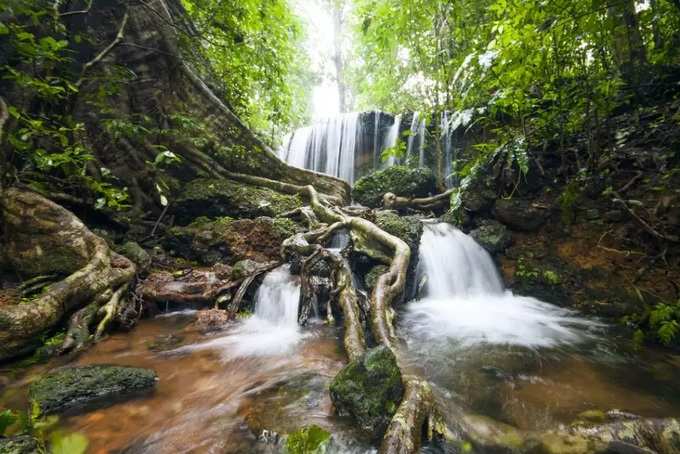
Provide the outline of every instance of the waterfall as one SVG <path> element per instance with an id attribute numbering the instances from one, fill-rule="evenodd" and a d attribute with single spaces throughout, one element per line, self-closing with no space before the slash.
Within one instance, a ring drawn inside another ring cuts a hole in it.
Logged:
<path id="1" fill-rule="evenodd" d="M 418 152 L 418 165 L 422 168 L 425 164 L 424 154 L 425 146 L 425 132 L 426 126 L 424 117 L 421 120 L 419 112 L 414 112 L 410 128 L 410 133 L 407 142 L 407 151 L 406 156 L 409 158 L 416 155 L 416 149 Z"/>
<path id="2" fill-rule="evenodd" d="M 445 111 L 442 115 L 441 122 L 441 137 L 443 157 L 443 171 L 444 181 L 447 188 L 452 188 L 456 183 L 456 179 L 453 173 L 454 168 L 453 163 L 455 157 L 453 147 L 453 133 L 456 132 L 451 130 L 451 123 L 449 119 L 449 112 Z"/>
<path id="3" fill-rule="evenodd" d="M 351 183 L 354 181 L 355 157 L 357 142 L 362 134 L 359 113 L 348 113 L 337 117 L 326 119 L 314 125 L 298 129 L 289 138 L 282 153 L 284 160 L 294 166 L 305 168 L 341 178 Z"/>
<path id="4" fill-rule="evenodd" d="M 298 278 L 292 275 L 287 264 L 273 270 L 266 275 L 255 296 L 254 314 L 238 324 L 225 335 L 210 341 L 181 348 L 175 351 L 210 349 L 220 349 L 227 360 L 239 357 L 282 355 L 290 351 L 303 337 L 297 320 L 300 295 L 300 284 Z"/>
<path id="5" fill-rule="evenodd" d="M 407 332 L 416 339 L 432 341 L 439 339 L 448 339 L 463 345 L 483 343 L 517 345 L 529 347 L 547 347 L 578 342 L 588 337 L 585 328 L 598 326 L 597 323 L 578 318 L 573 312 L 542 302 L 534 298 L 517 296 L 505 289 L 490 255 L 470 237 L 447 223 L 426 224 L 420 246 L 418 272 L 419 279 L 425 279 L 424 299 L 409 303 L 404 323 Z"/>
<path id="6" fill-rule="evenodd" d="M 394 116 L 394 121 L 392 125 L 385 135 L 384 144 L 383 149 L 388 149 L 393 147 L 397 144 L 399 137 L 399 132 L 401 124 L 401 115 Z M 382 166 L 389 167 L 395 165 L 396 161 L 395 156 L 390 156 L 387 161 L 388 162 Z"/>

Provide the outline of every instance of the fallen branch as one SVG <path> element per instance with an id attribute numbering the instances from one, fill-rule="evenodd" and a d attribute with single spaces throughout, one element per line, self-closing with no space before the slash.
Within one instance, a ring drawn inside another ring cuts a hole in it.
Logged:
<path id="1" fill-rule="evenodd" d="M 663 234 L 654 229 L 650 224 L 642 218 L 632 209 L 628 205 L 621 197 L 618 193 L 615 192 L 613 202 L 620 204 L 629 215 L 641 226 L 649 233 L 656 238 L 661 240 L 675 243 L 680 242 L 680 238 L 678 236 L 674 235 Z"/>
<path id="2" fill-rule="evenodd" d="M 79 78 L 74 85 L 79 89 L 84 81 L 84 77 L 87 71 L 101 61 L 124 37 L 125 28 L 127 24 L 129 16 L 127 9 L 123 17 L 116 36 L 113 41 L 91 60 L 85 63 L 83 67 Z"/>
<path id="3" fill-rule="evenodd" d="M 450 189 L 442 193 L 434 196 L 423 198 L 411 198 L 401 197 L 390 192 L 383 194 L 383 206 L 387 209 L 402 209 L 409 208 L 419 210 L 432 210 L 444 207 L 450 203 L 451 194 L 457 190 L 455 189 Z"/>

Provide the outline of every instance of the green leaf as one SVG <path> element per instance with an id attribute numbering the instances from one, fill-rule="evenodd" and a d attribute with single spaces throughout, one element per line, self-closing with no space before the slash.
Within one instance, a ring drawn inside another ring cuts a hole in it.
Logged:
<path id="1" fill-rule="evenodd" d="M 16 422 L 19 416 L 10 409 L 6 409 L 1 411 L 0 412 L 0 436 L 5 435 L 6 430 Z"/>
<path id="2" fill-rule="evenodd" d="M 87 438 L 83 434 L 79 433 L 63 434 L 57 431 L 52 434 L 50 438 L 51 454 L 83 454 L 85 453 L 89 443 Z"/>

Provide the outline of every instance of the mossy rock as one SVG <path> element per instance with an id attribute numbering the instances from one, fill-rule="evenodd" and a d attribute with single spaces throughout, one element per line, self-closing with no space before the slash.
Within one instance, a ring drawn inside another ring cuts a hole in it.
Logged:
<path id="1" fill-rule="evenodd" d="M 526 257 L 520 257 L 517 261 L 513 278 L 513 291 L 519 294 L 527 296 L 531 296 L 553 304 L 564 305 L 569 301 L 569 296 L 564 284 L 564 278 L 561 273 L 551 266 L 543 264 L 539 265 Z"/>
<path id="2" fill-rule="evenodd" d="M 331 442 L 331 434 L 327 431 L 316 425 L 311 425 L 302 428 L 288 435 L 285 446 L 285 452 L 288 454 L 322 454 L 326 453 Z"/>
<path id="3" fill-rule="evenodd" d="M 415 216 L 401 216 L 392 211 L 378 211 L 375 215 L 375 224 L 385 231 L 403 240 L 411 249 L 412 257 L 416 256 L 423 230 L 423 226 L 419 217 Z"/>
<path id="4" fill-rule="evenodd" d="M 36 439 L 29 435 L 18 435 L 13 437 L 5 438 L 0 437 L 0 454 L 35 454 L 41 452 Z"/>
<path id="5" fill-rule="evenodd" d="M 376 265 L 365 275 L 364 280 L 367 288 L 372 290 L 377 282 L 378 278 L 388 270 L 388 267 L 385 265 Z"/>
<path id="6" fill-rule="evenodd" d="M 61 413 L 67 410 L 84 407 L 89 408 L 107 406 L 123 399 L 131 397 L 152 389 L 157 381 L 156 373 L 149 369 L 119 366 L 100 365 L 67 368 L 45 375 L 32 384 L 29 389 L 29 397 L 35 416 L 46 414 Z"/>
<path id="7" fill-rule="evenodd" d="M 302 206 L 302 201 L 299 196 L 282 194 L 270 189 L 224 179 L 199 178 L 189 182 L 173 204 L 173 210 L 180 224 L 187 223 L 200 216 L 207 216 L 212 218 L 228 216 L 235 218 L 254 218 L 260 216 L 267 216 L 274 217 Z"/>
<path id="8" fill-rule="evenodd" d="M 425 197 L 435 192 L 436 186 L 435 176 L 429 168 L 412 168 L 405 166 L 394 166 L 373 173 L 359 179 L 354 185 L 352 192 L 353 199 L 363 205 L 374 208 L 382 206 L 382 198 L 385 193 L 390 192 L 402 197 Z"/>
<path id="9" fill-rule="evenodd" d="M 240 260 L 249 259 L 264 262 L 280 259 L 280 250 L 282 242 L 296 232 L 297 226 L 294 222 L 286 218 L 259 217 L 255 219 L 235 219 L 228 217 L 222 217 L 212 220 L 205 217 L 199 217 L 187 226 L 177 226 L 169 229 L 163 240 L 163 246 L 178 256 L 210 266 L 219 263 L 234 263 Z"/>
<path id="10" fill-rule="evenodd" d="M 330 393 L 333 403 L 339 414 L 350 416 L 354 419 L 360 428 L 376 440 L 382 437 L 399 405 L 404 391 L 401 374 L 394 355 L 390 349 L 384 346 L 380 346 L 367 351 L 362 357 L 346 365 L 336 376 L 330 385 Z"/>
<path id="11" fill-rule="evenodd" d="M 139 270 L 143 271 L 149 269 L 152 261 L 151 257 L 148 252 L 137 243 L 132 241 L 128 241 L 123 244 L 115 248 L 118 253 L 126 257 L 136 264 Z"/>
<path id="12" fill-rule="evenodd" d="M 504 225 L 496 221 L 486 221 L 479 226 L 478 228 L 471 231 L 470 236 L 479 244 L 491 254 L 495 254 L 503 252 L 510 244 L 512 239 L 509 231 Z"/>

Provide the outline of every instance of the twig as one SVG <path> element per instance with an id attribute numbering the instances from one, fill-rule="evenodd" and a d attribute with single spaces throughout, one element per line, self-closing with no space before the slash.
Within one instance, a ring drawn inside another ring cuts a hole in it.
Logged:
<path id="1" fill-rule="evenodd" d="M 600 245 L 605 236 L 611 232 L 611 229 L 603 233 L 600 237 L 597 243 L 596 247 L 603 250 L 610 252 L 622 254 L 626 256 L 634 255 L 638 255 L 645 256 L 646 254 L 640 252 L 627 250 L 624 251 Z"/>
<path id="2" fill-rule="evenodd" d="M 642 171 L 638 171 L 635 176 L 622 187 L 617 191 L 620 193 L 624 192 L 628 189 L 640 178 L 644 175 Z"/>
<path id="3" fill-rule="evenodd" d="M 80 88 L 84 80 L 84 76 L 87 71 L 102 60 L 124 37 L 124 32 L 129 16 L 129 12 L 126 10 L 122 20 L 117 34 L 114 40 L 105 48 L 93 59 L 89 61 L 83 66 L 80 77 L 75 84 L 76 88 Z"/>
<path id="4" fill-rule="evenodd" d="M 154 236 L 157 229 L 160 224 L 160 223 L 167 211 L 170 203 L 166 203 L 159 217 L 156 221 L 149 236 L 152 237 Z"/>
<path id="5" fill-rule="evenodd" d="M 70 11 L 57 14 L 61 17 L 79 14 L 88 14 L 92 6 L 93 0 L 89 0 L 87 5 L 86 8 L 82 10 Z M 59 5 L 57 4 L 60 2 L 55 2 L 55 5 Z M 57 7 L 57 12 L 58 10 L 58 6 Z"/>
<path id="6" fill-rule="evenodd" d="M 632 217 L 646 230 L 653 236 L 658 239 L 675 243 L 680 241 L 678 237 L 674 235 L 666 235 L 659 232 L 652 227 L 643 219 L 633 211 L 621 197 L 618 193 L 614 192 L 615 198 L 613 200 L 614 203 L 619 203 L 629 214 Z"/>

